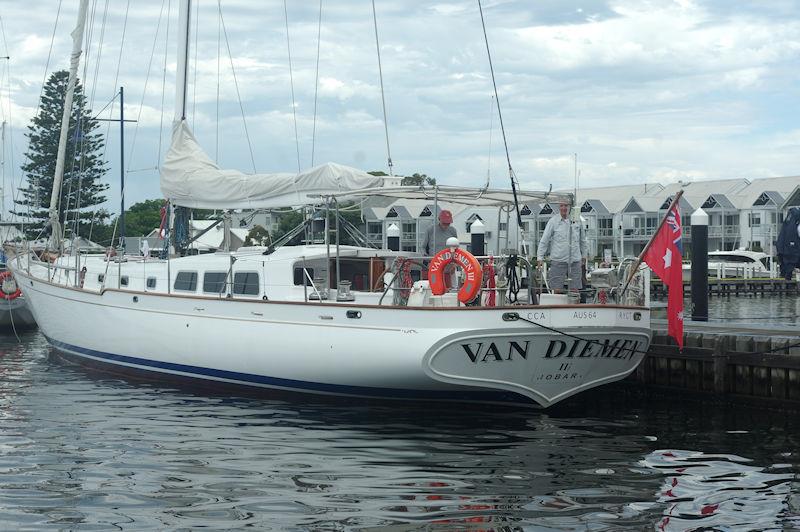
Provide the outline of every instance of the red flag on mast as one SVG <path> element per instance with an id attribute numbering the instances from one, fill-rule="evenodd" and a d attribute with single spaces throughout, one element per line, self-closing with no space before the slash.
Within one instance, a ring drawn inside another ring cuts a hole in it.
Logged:
<path id="1" fill-rule="evenodd" d="M 667 315 L 668 319 L 668 335 L 674 338 L 681 350 L 683 346 L 683 318 L 684 314 L 682 264 L 682 232 L 680 212 L 678 202 L 675 201 L 666 216 L 665 222 L 660 226 L 659 230 L 653 238 L 643 258 L 652 271 L 662 280 L 668 291 Z"/>

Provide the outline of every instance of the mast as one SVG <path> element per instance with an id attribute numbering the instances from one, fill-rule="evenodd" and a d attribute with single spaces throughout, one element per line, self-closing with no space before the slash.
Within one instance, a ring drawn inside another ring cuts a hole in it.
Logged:
<path id="1" fill-rule="evenodd" d="M 5 188 L 6 184 L 5 165 L 5 140 L 6 122 L 4 119 L 0 127 L 0 169 L 2 172 L 2 188 L 0 188 L 0 220 L 2 220 L 2 216 L 5 208 Z"/>
<path id="2" fill-rule="evenodd" d="M 64 104 L 55 171 L 49 209 L 49 222 L 52 230 L 51 237 L 54 249 L 60 250 L 62 245 L 62 234 L 59 216 L 59 204 L 65 164 L 66 148 L 70 119 L 79 63 L 82 50 L 88 0 L 80 0 L 78 19 L 76 26 L 72 33 L 73 41 L 68 82 Z"/>
<path id="3" fill-rule="evenodd" d="M 179 18 L 177 52 L 176 90 L 175 113 L 174 122 L 178 123 L 186 118 L 186 112 L 188 68 L 189 64 L 188 56 L 189 51 L 191 0 L 181 0 L 179 7 Z"/>

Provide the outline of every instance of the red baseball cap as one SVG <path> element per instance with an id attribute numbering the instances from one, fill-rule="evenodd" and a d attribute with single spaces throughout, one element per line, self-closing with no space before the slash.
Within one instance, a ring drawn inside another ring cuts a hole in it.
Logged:
<path id="1" fill-rule="evenodd" d="M 439 214 L 438 218 L 440 222 L 450 224 L 452 224 L 453 220 L 451 212 L 448 210 L 442 210 Z"/>

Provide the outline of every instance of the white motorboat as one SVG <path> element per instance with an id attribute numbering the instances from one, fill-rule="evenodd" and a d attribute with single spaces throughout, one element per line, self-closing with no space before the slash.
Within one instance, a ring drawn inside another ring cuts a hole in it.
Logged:
<path id="1" fill-rule="evenodd" d="M 393 251 L 337 245 L 333 254 L 330 245 L 287 246 L 276 249 L 250 248 L 203 255 L 158 259 L 77 254 L 56 256 L 20 252 L 10 264 L 43 334 L 56 349 L 80 362 L 156 378 L 190 379 L 210 387 L 229 386 L 369 398 L 512 403 L 547 406 L 587 389 L 624 378 L 638 366 L 649 346 L 651 335 L 646 273 L 638 273 L 623 297 L 611 286 L 605 304 L 570 304 L 566 295 L 549 294 L 549 305 L 533 305 L 533 292 L 526 291 L 521 304 L 464 306 L 455 290 L 437 295 L 426 280 L 411 283 L 408 259 Z M 329 164 L 297 175 L 247 175 L 218 168 L 196 143 L 185 119 L 185 78 L 178 83 L 178 109 L 171 147 L 162 166 L 162 190 L 172 205 L 208 208 L 260 208 L 307 203 L 331 205 L 350 195 L 399 195 L 504 207 L 514 201 L 574 201 L 570 195 L 501 191 L 447 187 L 402 187 L 390 190 L 376 188 L 376 178 L 358 170 Z M 185 72 L 188 37 L 188 0 L 181 3 L 183 37 L 177 72 Z M 504 291 L 487 287 L 502 300 Z M 74 40 L 79 51 L 81 36 L 76 30 Z M 440 256 L 451 261 L 454 248 Z M 525 259 L 511 258 L 521 269 Z"/>
<path id="2" fill-rule="evenodd" d="M 751 251 L 744 249 L 739 249 L 728 251 L 714 251 L 708 253 L 708 273 L 710 277 L 721 278 L 766 277 L 770 275 L 770 256 L 762 252 Z M 691 278 L 691 263 L 683 263 L 683 279 L 688 282 Z"/>

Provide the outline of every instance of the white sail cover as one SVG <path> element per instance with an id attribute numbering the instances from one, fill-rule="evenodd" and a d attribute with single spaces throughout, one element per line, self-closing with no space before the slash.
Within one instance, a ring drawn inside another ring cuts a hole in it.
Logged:
<path id="1" fill-rule="evenodd" d="M 171 145 L 160 171 L 161 189 L 165 197 L 176 205 L 195 208 L 216 209 L 244 209 L 290 207 L 319 202 L 319 195 L 341 194 L 362 189 L 382 186 L 383 179 L 357 169 L 333 163 L 318 166 L 301 173 L 247 174 L 234 170 L 222 170 L 209 158 L 197 142 L 186 122 L 182 120 L 174 125 Z"/>

